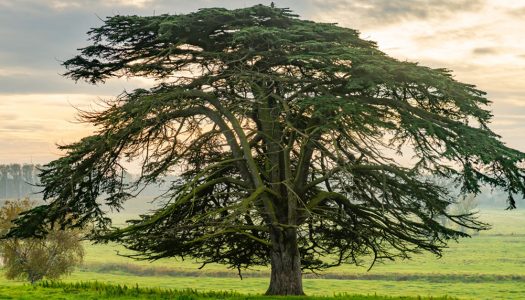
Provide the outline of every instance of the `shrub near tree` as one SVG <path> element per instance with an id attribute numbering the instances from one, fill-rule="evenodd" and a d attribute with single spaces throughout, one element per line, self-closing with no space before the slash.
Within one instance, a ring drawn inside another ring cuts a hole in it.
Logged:
<path id="1" fill-rule="evenodd" d="M 157 78 L 155 87 L 123 93 L 101 110 L 81 113 L 82 119 L 99 127 L 95 134 L 60 148 L 68 154 L 44 166 L 40 177 L 47 203 L 21 216 L 10 236 L 46 235 L 45 223 L 59 221 L 65 226 L 83 226 L 95 222 L 92 239 L 102 241 L 115 240 L 138 252 L 136 258 L 192 257 L 205 264 L 216 262 L 241 270 L 254 265 L 271 265 L 271 279 L 267 294 L 303 294 L 302 275 L 303 269 L 320 270 L 345 263 L 359 264 L 364 259 L 389 260 L 407 257 L 425 250 L 440 255 L 448 240 L 469 235 L 439 223 L 439 216 L 470 229 L 486 228 L 470 214 L 448 214 L 447 207 L 456 200 L 444 188 L 427 177 L 455 177 L 465 193 L 478 193 L 482 184 L 502 187 L 509 193 L 509 207 L 515 207 L 513 193 L 525 194 L 524 169 L 519 166 L 525 155 L 504 145 L 488 126 L 492 116 L 484 93 L 473 86 L 456 81 L 448 70 L 429 68 L 387 57 L 373 42 L 360 39 L 356 30 L 299 19 L 287 9 L 259 5 L 241 9 L 206 8 L 190 14 L 150 16 L 113 16 L 88 33 L 93 44 L 81 49 L 80 54 L 64 63 L 71 79 L 99 83 L 118 76 Z M 180 177 L 163 196 L 159 208 L 122 228 L 113 228 L 101 204 L 117 209 L 143 185 L 154 183 L 175 171 Z M 142 164 L 141 176 L 133 182 L 123 182 L 123 160 L 136 160 Z M 405 167 L 392 159 L 392 153 L 401 153 L 409 148 L 415 164 Z M 67 216 L 76 215 L 73 223 Z"/>
<path id="2" fill-rule="evenodd" d="M 71 272 L 75 266 L 81 263 L 84 254 L 84 250 L 80 240 L 80 236 L 79 231 L 51 229 L 45 238 L 23 238 L 25 239 L 14 238 L 0 239 L 0 254 L 5 270 L 5 276 L 9 279 L 14 279 L 25 277 L 29 282 L 33 283 L 44 278 L 52 279 L 56 279 L 63 275 Z M 32 208 L 33 204 L 29 199 L 14 201 L 6 201 L 0 209 L 0 237 L 5 235 L 12 226 L 12 222 L 19 214 Z"/>

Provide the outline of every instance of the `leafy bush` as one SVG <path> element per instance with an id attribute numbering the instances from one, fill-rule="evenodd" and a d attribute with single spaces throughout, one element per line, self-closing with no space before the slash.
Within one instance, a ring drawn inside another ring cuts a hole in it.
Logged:
<path id="1" fill-rule="evenodd" d="M 29 238 L 25 239 L 4 237 L 13 225 L 12 221 L 22 212 L 32 208 L 33 202 L 26 198 L 26 199 L 14 201 L 6 201 L 0 209 L 0 236 L 4 238 L 0 242 L 0 257 L 6 269 L 5 276 L 9 279 L 16 279 L 22 277 L 26 277 L 29 282 L 33 283 L 44 278 L 56 279 L 63 275 L 71 272 L 75 266 L 82 262 L 84 255 L 84 249 L 80 240 L 80 231 L 68 230 L 50 229 L 49 234 L 44 238 Z"/>

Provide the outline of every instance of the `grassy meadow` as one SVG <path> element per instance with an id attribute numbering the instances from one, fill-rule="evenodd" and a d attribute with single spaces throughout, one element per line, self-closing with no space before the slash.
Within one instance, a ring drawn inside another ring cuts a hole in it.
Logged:
<path id="1" fill-rule="evenodd" d="M 307 274 L 304 281 L 305 291 L 309 296 L 349 299 L 410 299 L 401 297 L 431 297 L 435 299 L 446 299 L 441 297 L 449 297 L 461 299 L 525 299 L 525 210 L 519 209 L 514 211 L 492 210 L 481 210 L 481 219 L 493 224 L 492 229 L 456 243 L 452 242 L 442 258 L 426 254 L 416 255 L 410 260 L 376 264 L 372 270 L 367 272 L 367 263 L 362 267 L 347 265 L 330 269 L 319 275 Z M 164 259 L 153 262 L 145 261 L 135 261 L 116 254 L 129 252 L 117 245 L 87 245 L 85 263 L 58 285 L 32 287 L 22 282 L 16 282 L 0 279 L 0 299 L 34 299 L 39 295 L 44 299 L 100 299 L 106 297 L 124 299 L 178 298 L 185 299 L 216 298 L 227 299 L 256 299 L 267 287 L 269 280 L 269 268 L 258 268 L 244 272 L 242 281 L 236 272 L 219 265 L 208 265 L 200 271 L 196 262 Z M 113 287 L 125 285 L 136 292 L 113 294 L 89 287 L 95 282 L 108 284 Z M 73 286 L 80 282 L 87 283 L 81 288 Z M 347 295 L 370 295 L 362 298 Z M 138 292 L 137 286 L 145 289 Z M 190 289 L 194 292 L 180 292 Z M 217 291 L 228 292 L 219 295 Z M 117 220 L 126 217 L 120 215 Z M 33 295 L 28 298 L 22 295 Z"/>

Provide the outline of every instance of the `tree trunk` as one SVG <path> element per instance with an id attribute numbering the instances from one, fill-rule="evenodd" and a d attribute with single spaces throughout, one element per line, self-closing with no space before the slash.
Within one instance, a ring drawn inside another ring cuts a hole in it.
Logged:
<path id="1" fill-rule="evenodd" d="M 271 231 L 271 235 L 273 247 L 271 255 L 271 276 L 270 285 L 265 295 L 304 295 L 302 284 L 302 280 L 301 261 L 297 241 L 297 233 L 295 228 L 284 229 L 280 228 L 272 227 Z"/>
<path id="2" fill-rule="evenodd" d="M 33 285 L 44 277 L 35 272 L 29 271 L 28 274 L 28 278 L 32 286 Z"/>

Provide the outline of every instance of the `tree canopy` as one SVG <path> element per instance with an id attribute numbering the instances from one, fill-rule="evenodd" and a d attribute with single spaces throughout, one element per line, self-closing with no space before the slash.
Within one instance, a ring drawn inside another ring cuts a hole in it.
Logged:
<path id="1" fill-rule="evenodd" d="M 485 93 L 472 85 L 456 81 L 449 70 L 430 68 L 389 57 L 378 49 L 374 42 L 360 39 L 357 30 L 300 19 L 288 9 L 259 5 L 241 9 L 206 8 L 190 14 L 150 16 L 112 16 L 88 33 L 92 44 L 80 50 L 80 54 L 64 62 L 68 77 L 97 84 L 114 77 L 147 77 L 157 79 L 154 88 L 133 90 L 106 102 L 104 110 L 80 113 L 83 120 L 97 126 L 96 133 L 64 147 L 65 156 L 45 165 L 40 176 L 48 203 L 32 210 L 17 221 L 19 226 L 11 235 L 45 235 L 44 223 L 55 222 L 74 227 L 94 223 L 92 239 L 117 241 L 136 251 L 138 258 L 193 257 L 205 263 L 218 262 L 240 269 L 256 265 L 272 265 L 272 278 L 268 294 L 302 294 L 301 269 L 317 270 L 345 263 L 359 264 L 364 256 L 379 260 L 409 257 L 412 252 L 428 251 L 440 255 L 448 240 L 468 235 L 460 231 L 440 225 L 440 217 L 475 231 L 486 227 L 471 214 L 453 215 L 445 209 L 456 199 L 432 177 L 452 177 L 465 193 L 477 193 L 484 184 L 507 190 L 509 207 L 515 207 L 514 194 L 525 194 L 524 153 L 505 146 L 488 126 L 492 116 Z M 113 228 L 101 204 L 118 210 L 123 202 L 137 195 L 139 185 L 153 183 L 174 172 L 180 176 L 159 199 L 160 207 L 123 228 Z M 141 161 L 141 177 L 130 184 L 122 180 L 124 160 Z M 413 156 L 411 164 L 403 164 L 394 159 L 406 152 Z"/>

